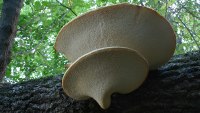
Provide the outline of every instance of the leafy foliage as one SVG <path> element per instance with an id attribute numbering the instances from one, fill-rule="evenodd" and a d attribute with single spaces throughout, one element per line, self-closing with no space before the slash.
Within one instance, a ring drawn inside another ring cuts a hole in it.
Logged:
<path id="1" fill-rule="evenodd" d="M 198 0 L 25 0 L 23 9 L 21 10 L 21 14 L 19 19 L 17 36 L 14 43 L 13 48 L 12 62 L 10 63 L 6 73 L 6 81 L 13 82 L 17 82 L 30 79 L 63 73 L 65 69 L 65 65 L 68 61 L 60 54 L 56 53 L 53 47 L 57 34 L 64 24 L 65 24 L 77 16 L 89 10 L 108 5 L 120 3 L 124 2 L 128 2 L 134 4 L 145 6 L 155 9 L 157 11 L 169 21 L 173 27 L 176 33 L 177 37 L 177 46 L 175 54 L 179 54 L 195 50 L 199 50 L 200 46 L 200 20 L 200 4 Z M 2 2 L 0 2 L 0 7 L 2 7 Z"/>

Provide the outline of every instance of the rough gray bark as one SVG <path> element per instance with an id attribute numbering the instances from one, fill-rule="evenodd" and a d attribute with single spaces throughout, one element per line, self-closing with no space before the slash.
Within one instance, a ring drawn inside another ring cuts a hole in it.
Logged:
<path id="1" fill-rule="evenodd" d="M 117 94 L 112 94 L 112 103 L 109 109 L 105 110 L 102 110 L 95 101 L 91 99 L 83 101 L 76 101 L 72 99 L 65 95 L 61 87 L 61 81 L 62 75 L 29 81 L 12 85 L 5 84 L 0 90 L 0 112 L 5 113 L 9 112 L 28 113 L 52 112 L 67 113 L 200 113 L 200 52 L 194 52 L 186 54 L 175 56 L 165 65 L 156 71 L 150 72 L 148 78 L 141 87 L 132 93 L 123 95 Z"/>
<path id="2" fill-rule="evenodd" d="M 1 15 L 0 26 L 0 81 L 1 81 L 5 74 L 6 68 L 9 63 L 11 59 L 11 50 L 12 42 L 14 38 L 16 35 L 16 27 L 18 19 L 23 2 L 23 0 L 3 0 L 3 6 Z"/>

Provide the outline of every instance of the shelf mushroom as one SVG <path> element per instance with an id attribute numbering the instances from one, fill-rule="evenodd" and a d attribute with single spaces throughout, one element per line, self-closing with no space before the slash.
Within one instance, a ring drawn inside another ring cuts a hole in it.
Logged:
<path id="1" fill-rule="evenodd" d="M 148 64 L 146 60 L 137 52 L 128 48 L 118 47 L 106 47 L 108 48 L 103 48 L 92 51 L 82 56 L 75 61 L 69 68 L 66 72 L 63 78 L 62 83 L 63 88 L 65 93 L 69 96 L 73 98 L 78 100 L 82 100 L 90 98 L 90 97 L 97 101 L 98 104 L 104 109 L 108 108 L 110 104 L 111 99 L 111 94 L 115 92 L 121 93 L 123 94 L 128 93 L 138 88 L 143 82 L 147 76 L 148 70 Z"/>
<path id="2" fill-rule="evenodd" d="M 62 86 L 66 94 L 71 97 L 78 100 L 83 100 L 91 97 L 96 100 L 99 105 L 104 109 L 108 108 L 110 104 L 110 97 L 112 93 L 116 92 L 124 94 L 124 93 L 128 93 L 136 89 L 142 84 L 146 77 L 149 69 L 152 70 L 159 67 L 168 61 L 174 52 L 176 44 L 176 38 L 173 30 L 168 21 L 152 9 L 140 6 L 125 3 L 121 4 L 103 7 L 86 13 L 76 18 L 64 26 L 60 31 L 57 37 L 55 45 L 55 49 L 65 55 L 71 63 L 64 76 L 63 75 Z"/>
<path id="3" fill-rule="evenodd" d="M 127 47 L 135 50 L 141 53 L 147 60 L 149 64 L 151 70 L 156 69 L 165 63 L 170 59 L 174 52 L 176 44 L 176 40 L 174 32 L 171 26 L 167 20 L 161 16 L 155 11 L 149 8 L 144 7 L 140 6 L 124 3 L 122 4 L 114 5 L 100 8 L 93 11 L 88 12 L 76 18 L 64 26 L 60 31 L 57 37 L 55 48 L 57 51 L 63 53 L 67 57 L 69 61 L 74 62 L 78 58 L 83 55 L 93 50 L 105 47 L 119 46 L 123 47 Z"/>

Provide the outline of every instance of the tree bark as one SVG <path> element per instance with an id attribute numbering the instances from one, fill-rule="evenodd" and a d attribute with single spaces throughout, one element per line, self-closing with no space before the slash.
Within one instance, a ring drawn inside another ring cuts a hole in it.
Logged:
<path id="1" fill-rule="evenodd" d="M 23 0 L 4 0 L 3 3 L 2 13 L 0 23 L 0 81 L 1 81 L 5 74 L 6 68 L 9 63 L 11 59 L 11 48 L 13 40 L 16 35 L 16 28 L 18 19 L 23 2 Z"/>
<path id="2" fill-rule="evenodd" d="M 82 101 L 76 101 L 64 94 L 61 84 L 62 75 L 54 76 L 46 78 L 43 78 L 15 84 L 12 85 L 6 84 L 0 89 L 0 112 L 5 113 L 11 112 L 24 113 L 33 113 L 47 112 L 72 113 L 200 113 L 200 52 L 193 52 L 182 55 L 174 56 L 167 64 L 155 71 L 150 72 L 148 77 L 142 86 L 135 91 L 128 94 L 112 94 L 112 103 L 110 107 L 103 111 L 93 99 Z"/>

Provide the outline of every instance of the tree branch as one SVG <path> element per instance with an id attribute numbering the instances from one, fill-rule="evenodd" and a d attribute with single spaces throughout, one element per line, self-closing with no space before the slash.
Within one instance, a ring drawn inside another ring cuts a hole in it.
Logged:
<path id="1" fill-rule="evenodd" d="M 57 0 L 56 0 L 60 5 L 66 8 L 72 12 L 76 17 L 77 15 L 71 8 L 66 6 Z"/>
<path id="2" fill-rule="evenodd" d="M 186 10 L 186 12 L 193 16 L 194 17 L 198 19 L 200 19 L 200 17 L 199 17 L 193 13 L 188 9 L 184 6 L 182 8 Z"/>
<path id="3" fill-rule="evenodd" d="M 173 57 L 168 63 L 157 70 L 150 72 L 147 78 L 144 82 L 143 85 L 136 90 L 128 94 L 113 94 L 111 106 L 107 110 L 102 110 L 96 102 L 92 99 L 85 100 L 79 101 L 73 99 L 67 96 L 64 92 L 62 88 L 62 75 L 47 77 L 15 84 L 10 85 L 8 84 L 2 84 L 2 87 L 0 87 L 0 109 L 2 113 L 11 113 L 15 112 L 20 113 L 81 113 L 200 113 L 200 107 L 199 109 L 200 101 L 200 75 L 200 52 L 192 52 L 182 55 L 178 55 Z"/>
<path id="4" fill-rule="evenodd" d="M 191 36 L 194 42 L 197 46 L 200 51 L 200 47 L 192 32 L 182 20 L 177 14 L 178 21 L 179 20 L 180 21 L 189 33 Z M 197 36 L 196 34 L 197 38 L 200 38 Z"/>
<path id="5" fill-rule="evenodd" d="M 168 6 L 168 0 L 166 0 L 166 5 L 165 14 L 165 18 L 167 18 Z"/>

